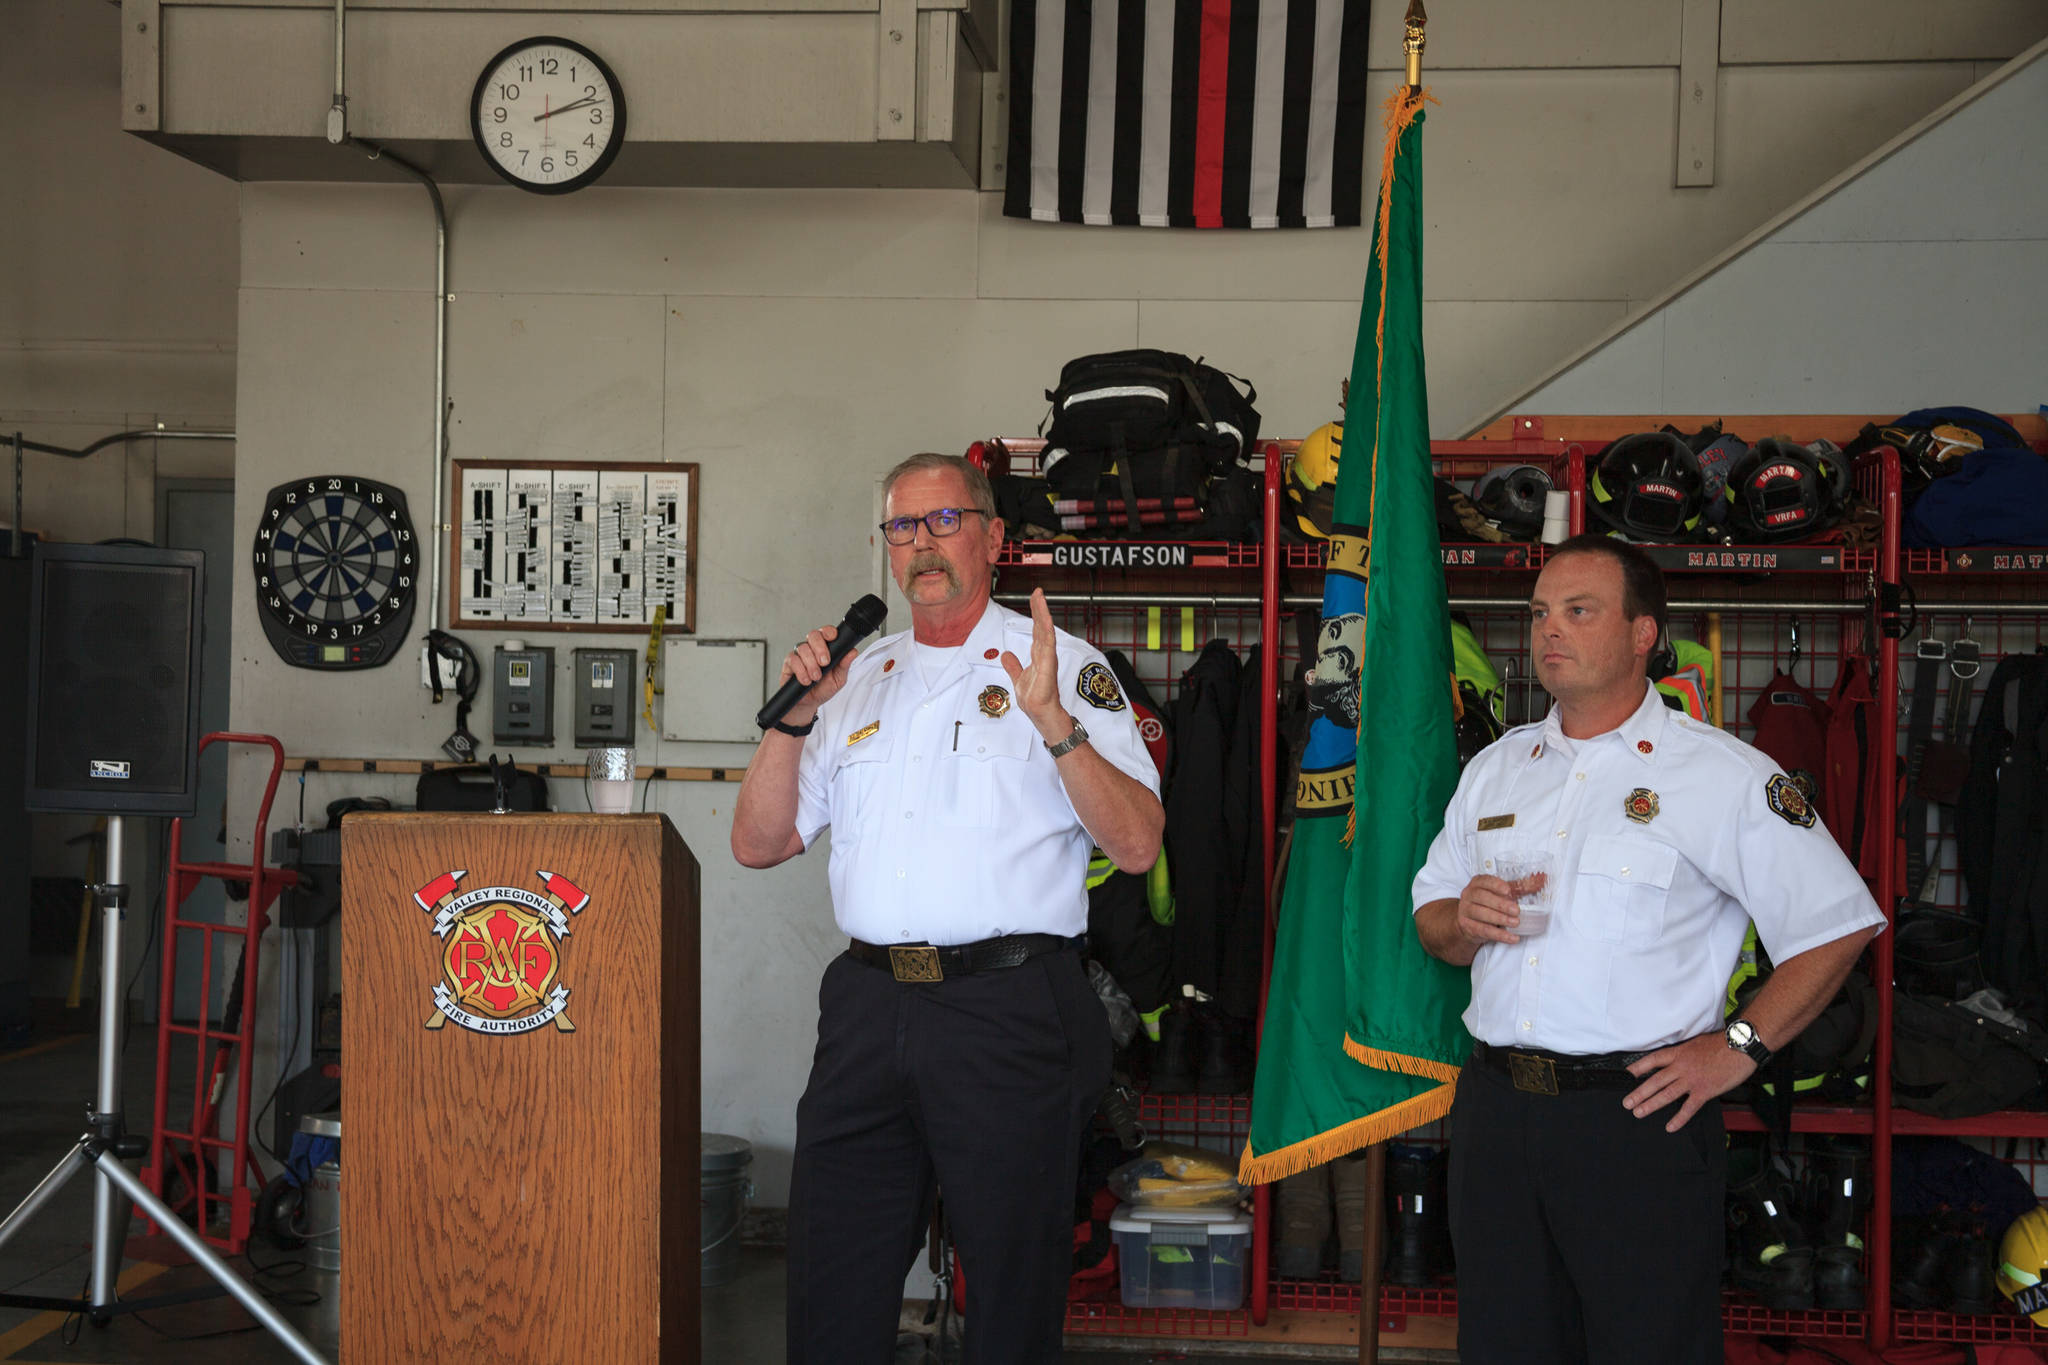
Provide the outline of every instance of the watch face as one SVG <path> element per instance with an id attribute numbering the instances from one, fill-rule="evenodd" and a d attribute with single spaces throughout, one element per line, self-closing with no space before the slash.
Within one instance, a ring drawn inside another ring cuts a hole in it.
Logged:
<path id="1" fill-rule="evenodd" d="M 593 182 L 607 168 L 622 146 L 625 120 L 624 94 L 608 65 L 586 48 L 567 39 L 546 37 L 523 40 L 503 50 L 486 65 L 472 94 L 473 137 L 488 163 L 512 184 L 539 193 L 566 193 Z"/>
<path id="2" fill-rule="evenodd" d="M 1737 1021 L 1728 1027 L 1727 1036 L 1731 1045 L 1739 1049 L 1747 1048 L 1756 1040 L 1756 1034 L 1753 1026 L 1746 1021 Z"/>

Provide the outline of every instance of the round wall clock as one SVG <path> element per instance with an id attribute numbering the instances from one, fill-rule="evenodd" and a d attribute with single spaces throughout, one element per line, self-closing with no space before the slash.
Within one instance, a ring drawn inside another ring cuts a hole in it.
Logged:
<path id="1" fill-rule="evenodd" d="M 473 91 L 471 109 L 472 133 L 487 162 L 511 184 L 535 193 L 562 195 L 590 184 L 608 168 L 623 144 L 626 116 L 624 93 L 609 66 L 583 45 L 559 37 L 535 37 L 508 45 L 485 65 Z"/>
<path id="2" fill-rule="evenodd" d="M 253 561 L 259 618 L 271 644 L 285 661 L 297 667 L 338 670 L 374 667 L 394 658 L 405 638 L 418 594 L 416 566 L 419 552 L 403 493 L 389 485 L 349 475 L 309 477 L 279 485 L 268 493 L 255 538 Z"/>

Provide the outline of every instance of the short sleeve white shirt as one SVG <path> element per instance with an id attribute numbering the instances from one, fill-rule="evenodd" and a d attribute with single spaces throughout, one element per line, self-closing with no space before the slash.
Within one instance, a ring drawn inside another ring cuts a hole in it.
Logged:
<path id="1" fill-rule="evenodd" d="M 1618 729 L 1579 741 L 1565 738 L 1555 708 L 1545 721 L 1512 730 L 1468 765 L 1411 891 L 1415 907 L 1459 895 L 1470 880 L 1518 850 L 1548 849 L 1555 870 L 1550 928 L 1515 944 L 1485 943 L 1472 964 L 1472 999 L 1463 1021 L 1472 1036 L 1489 1044 L 1584 1054 L 1653 1049 L 1721 1027 L 1726 987 L 1750 919 L 1775 962 L 1885 921 L 1866 886 L 1789 779 L 1761 752 L 1721 730 L 1669 709 L 1647 683 L 1643 705 Z"/>
<path id="2" fill-rule="evenodd" d="M 1086 865 L 1094 840 L 1080 822 L 1050 753 L 1019 705 L 999 657 L 1006 649 L 1027 665 L 1031 660 L 1032 620 L 991 602 L 965 643 L 927 685 L 909 631 L 886 637 L 857 656 L 844 687 L 821 707 L 800 761 L 797 830 L 807 850 L 827 827 L 832 829 L 829 878 L 836 923 L 849 936 L 873 943 L 958 943 L 1017 933 L 1081 934 L 1087 923 Z M 1143 745 L 1130 710 L 1099 651 L 1067 632 L 1056 631 L 1060 696 L 1067 710 L 1082 721 L 1098 754 L 1158 796 L 1157 770 Z"/>

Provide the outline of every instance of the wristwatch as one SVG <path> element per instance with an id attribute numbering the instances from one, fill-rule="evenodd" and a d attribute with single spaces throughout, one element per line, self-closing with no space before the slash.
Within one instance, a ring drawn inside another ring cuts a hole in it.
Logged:
<path id="1" fill-rule="evenodd" d="M 1743 1053 L 1751 1058 L 1760 1070 L 1772 1060 L 1774 1053 L 1760 1038 L 1753 1024 L 1745 1019 L 1738 1018 L 1727 1026 L 1725 1036 L 1729 1048 Z"/>
<path id="2" fill-rule="evenodd" d="M 1088 733 L 1077 717 L 1074 721 L 1072 731 L 1063 739 L 1056 743 L 1046 743 L 1047 750 L 1055 760 L 1074 750 L 1089 739 Z"/>

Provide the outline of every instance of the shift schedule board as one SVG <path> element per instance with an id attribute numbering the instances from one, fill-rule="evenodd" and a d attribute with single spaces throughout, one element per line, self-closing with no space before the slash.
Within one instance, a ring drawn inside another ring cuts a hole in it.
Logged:
<path id="1" fill-rule="evenodd" d="M 620 632 L 644 629 L 665 606 L 664 631 L 694 632 L 697 464 L 657 463 L 454 461 L 452 476 L 448 588 L 453 626 Z"/>

